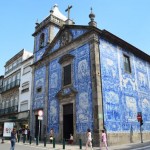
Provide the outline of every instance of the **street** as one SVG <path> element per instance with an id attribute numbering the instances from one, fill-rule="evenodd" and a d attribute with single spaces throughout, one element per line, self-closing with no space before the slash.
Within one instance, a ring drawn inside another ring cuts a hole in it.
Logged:
<path id="1" fill-rule="evenodd" d="M 48 148 L 41 147 L 35 146 L 34 146 L 27 144 L 28 145 L 24 144 L 25 145 L 18 143 L 16 143 L 15 150 L 39 150 L 37 149 L 42 150 L 48 150 Z M 0 150 L 10 150 L 10 143 L 3 143 L 5 144 L 0 144 Z"/>
<path id="2" fill-rule="evenodd" d="M 57 147 L 53 148 L 53 145 L 48 143 L 45 148 L 43 143 L 40 143 L 38 146 L 34 143 L 31 144 L 31 145 L 28 143 L 23 144 L 21 141 L 20 143 L 16 143 L 15 150 L 51 150 L 49 149 L 58 150 L 62 150 L 63 148 L 64 147 L 60 144 L 56 144 L 56 146 Z M 124 145 L 112 146 L 108 147 L 108 150 L 150 150 L 150 142 L 148 141 L 144 143 L 137 143 Z M 6 142 L 2 144 L 0 142 L 0 150 L 10 150 L 10 141 L 6 141 Z M 65 148 L 67 150 L 78 150 L 81 148 L 77 145 L 66 145 Z M 93 150 L 100 150 L 99 147 L 94 147 Z M 83 145 L 82 148 L 83 150 L 85 149 L 85 145 Z M 101 149 L 104 150 L 105 150 L 105 148 Z"/>

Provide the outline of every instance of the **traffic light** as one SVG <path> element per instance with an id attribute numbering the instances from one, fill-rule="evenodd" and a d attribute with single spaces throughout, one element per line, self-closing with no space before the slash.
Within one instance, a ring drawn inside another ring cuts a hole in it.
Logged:
<path id="1" fill-rule="evenodd" d="M 141 119 L 140 124 L 142 127 L 143 123 L 143 119 Z"/>

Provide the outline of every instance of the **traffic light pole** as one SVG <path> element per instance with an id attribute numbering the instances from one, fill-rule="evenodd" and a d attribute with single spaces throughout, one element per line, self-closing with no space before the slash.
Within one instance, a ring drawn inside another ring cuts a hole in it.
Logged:
<path id="1" fill-rule="evenodd" d="M 142 127 L 140 123 L 140 131 L 141 139 L 141 143 L 143 143 L 142 131 Z"/>
<path id="2" fill-rule="evenodd" d="M 143 143 L 142 130 L 143 121 L 142 116 L 142 112 L 138 112 L 137 115 L 137 119 L 140 124 L 140 131 L 141 139 L 141 143 Z"/>

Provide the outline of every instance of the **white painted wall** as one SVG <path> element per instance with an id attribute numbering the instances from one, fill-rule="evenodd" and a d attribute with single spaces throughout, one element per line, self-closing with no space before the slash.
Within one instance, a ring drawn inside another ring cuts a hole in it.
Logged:
<path id="1" fill-rule="evenodd" d="M 33 58 L 31 58 L 26 60 L 22 63 L 21 68 L 21 79 L 19 91 L 19 103 L 18 112 L 30 110 L 31 93 L 32 75 L 32 68 L 28 66 L 31 65 L 33 62 Z M 23 87 L 27 87 L 28 84 L 29 86 L 29 91 L 23 92 L 22 91 L 23 89 L 27 89 Z M 30 71 L 28 71 L 25 73 L 24 72 L 26 67 L 26 70 L 28 70 L 27 67 L 27 65 L 30 69 Z M 24 83 L 29 83 L 27 84 Z"/>

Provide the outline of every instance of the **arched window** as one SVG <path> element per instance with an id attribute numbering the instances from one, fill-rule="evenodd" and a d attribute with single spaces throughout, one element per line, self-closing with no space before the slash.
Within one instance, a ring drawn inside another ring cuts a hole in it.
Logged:
<path id="1" fill-rule="evenodd" d="M 45 47 L 44 46 L 44 44 L 45 36 L 43 32 L 40 36 L 39 48 Z"/>

